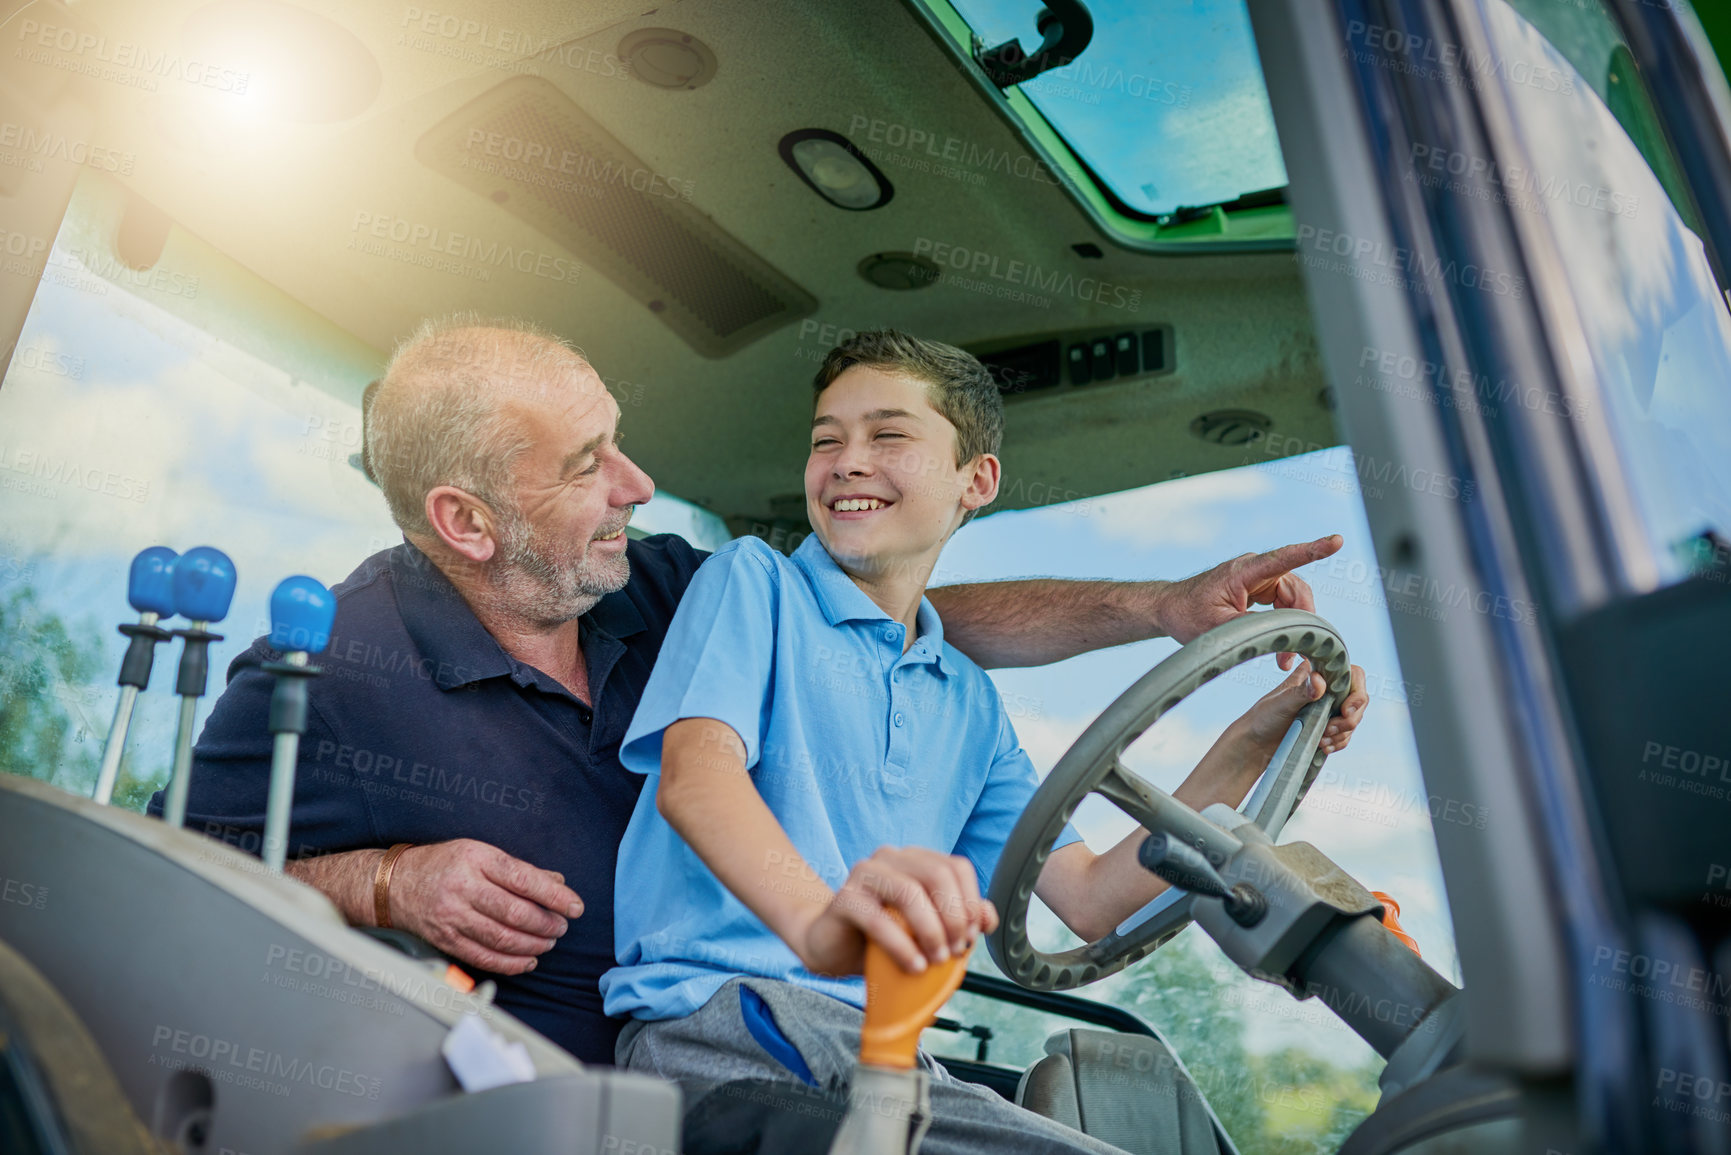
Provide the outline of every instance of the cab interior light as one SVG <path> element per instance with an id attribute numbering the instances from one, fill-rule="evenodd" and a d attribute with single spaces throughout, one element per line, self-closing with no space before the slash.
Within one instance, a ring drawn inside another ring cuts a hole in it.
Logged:
<path id="1" fill-rule="evenodd" d="M 887 178 L 854 144 L 838 133 L 824 129 L 802 129 L 788 134 L 781 139 L 779 149 L 782 158 L 805 183 L 831 204 L 848 211 L 867 211 L 881 207 L 890 201 L 894 190 Z"/>

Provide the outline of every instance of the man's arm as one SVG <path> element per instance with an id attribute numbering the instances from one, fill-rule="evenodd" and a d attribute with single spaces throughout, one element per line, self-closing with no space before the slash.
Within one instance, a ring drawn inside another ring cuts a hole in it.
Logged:
<path id="1" fill-rule="evenodd" d="M 378 849 L 365 849 L 291 859 L 284 863 L 285 873 L 321 891 L 338 909 L 348 923 L 354 926 L 371 926 L 376 924 L 373 902 L 373 882 L 377 867 L 386 851 Z"/>
<path id="2" fill-rule="evenodd" d="M 548 950 L 582 908 L 581 901 L 556 874 L 538 869 L 482 842 L 459 840 L 406 850 L 395 864 L 390 889 L 392 924 L 419 936 L 462 964 L 502 974 L 518 974 L 534 969 L 536 956 Z M 231 666 L 230 680 L 199 737 L 189 800 L 188 827 L 242 846 L 262 836 L 272 748 L 266 719 L 274 680 L 256 664 L 270 653 L 258 643 Z M 383 848 L 319 854 L 314 846 L 353 846 L 374 838 L 361 808 L 312 806 L 315 792 L 334 789 L 327 778 L 305 774 L 307 755 L 326 742 L 335 750 L 340 735 L 327 728 L 315 700 L 301 747 L 303 772 L 291 829 L 288 874 L 324 892 L 353 926 L 375 926 L 373 884 Z M 152 813 L 161 813 L 162 792 L 151 802 Z"/>
<path id="3" fill-rule="evenodd" d="M 1286 546 L 1263 554 L 1246 554 L 1182 581 L 1117 582 L 1040 579 L 935 587 L 926 593 L 942 619 L 946 639 L 985 669 L 1042 665 L 1099 649 L 1166 635 L 1184 643 L 1258 605 L 1315 611 L 1314 597 L 1307 583 L 1290 571 L 1333 554 L 1342 546 L 1341 537 L 1334 535 L 1310 543 Z M 1290 656 L 1282 655 L 1281 669 L 1289 667 Z"/>
<path id="4" fill-rule="evenodd" d="M 657 809 L 728 889 L 794 951 L 804 966 L 816 973 L 843 975 L 861 973 L 865 939 L 879 941 L 906 970 L 917 972 L 966 948 L 978 930 L 996 927 L 967 861 L 918 848 L 883 849 L 855 867 L 838 894 L 805 861 L 758 792 L 745 767 L 745 744 L 729 725 L 710 718 L 684 718 L 663 732 L 660 779 L 656 796 Z M 912 933 L 902 930 L 887 913 L 892 907 L 904 913 Z"/>
<path id="5" fill-rule="evenodd" d="M 1043 665 L 1095 650 L 1161 636 L 1167 632 L 1160 623 L 1162 599 L 1173 582 L 1161 581 L 1134 582 L 1094 580 L 1029 579 L 928 588 L 927 595 L 943 621 L 945 639 L 986 669 Z"/>
<path id="6" fill-rule="evenodd" d="M 545 953 L 568 928 L 567 919 L 582 915 L 582 902 L 558 873 L 542 870 L 478 840 L 462 839 L 410 848 L 399 856 L 392 873 L 388 901 L 392 925 L 422 938 L 459 962 L 493 973 L 512 975 L 533 971 L 539 954 Z M 290 860 L 286 872 L 326 894 L 352 926 L 375 926 L 374 881 L 384 850 L 365 849 Z"/>

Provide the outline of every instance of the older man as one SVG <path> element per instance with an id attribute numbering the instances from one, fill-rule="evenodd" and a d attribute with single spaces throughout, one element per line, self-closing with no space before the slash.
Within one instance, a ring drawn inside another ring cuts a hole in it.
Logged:
<path id="1" fill-rule="evenodd" d="M 337 588 L 338 610 L 323 677 L 313 682 L 291 825 L 292 873 L 325 891 L 353 924 L 403 927 L 499 982 L 498 1003 L 586 1062 L 611 1063 L 618 1025 L 603 1015 L 597 980 L 613 963 L 613 878 L 618 845 L 643 780 L 621 768 L 617 753 L 675 609 L 703 554 L 671 534 L 631 542 L 624 533 L 634 507 L 653 496 L 652 480 L 620 450 L 617 406 L 585 358 L 554 336 L 518 322 L 461 319 L 425 325 L 395 353 L 369 408 L 367 460 L 406 542 L 369 558 Z M 949 640 L 987 666 L 1030 665 L 1165 633 L 1186 640 L 1258 603 L 1310 608 L 1310 590 L 1289 570 L 1335 552 L 1332 539 L 1239 558 L 1181 583 L 1015 582 L 931 590 Z M 187 825 L 233 841 L 262 831 L 271 747 L 266 721 L 272 679 L 256 667 L 274 656 L 261 638 L 236 661 L 197 747 Z M 1345 746 L 1367 700 L 1358 686 L 1328 736 L 1331 747 Z"/>

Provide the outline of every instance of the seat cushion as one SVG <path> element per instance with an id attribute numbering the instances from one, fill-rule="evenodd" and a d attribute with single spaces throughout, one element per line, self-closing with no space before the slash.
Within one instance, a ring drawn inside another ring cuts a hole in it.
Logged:
<path id="1" fill-rule="evenodd" d="M 1018 1104 L 1137 1155 L 1237 1155 L 1178 1056 L 1160 1038 L 1095 1029 L 1069 1029 L 1054 1033 L 1045 1043 L 1046 1055 L 1026 1071 L 1017 1092 Z"/>

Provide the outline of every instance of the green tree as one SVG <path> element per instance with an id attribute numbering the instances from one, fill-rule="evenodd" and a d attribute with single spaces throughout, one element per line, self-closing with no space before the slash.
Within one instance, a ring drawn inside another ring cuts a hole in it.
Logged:
<path id="1" fill-rule="evenodd" d="M 89 719 L 96 695 L 90 693 L 103 654 L 100 639 L 91 628 L 75 629 L 56 614 L 42 608 L 35 588 L 24 584 L 0 599 L 0 771 L 41 779 L 71 790 L 90 790 L 100 759 L 101 733 L 92 733 Z"/>
<path id="2" fill-rule="evenodd" d="M 1263 1116 L 1246 1044 L 1242 1011 L 1233 1000 L 1223 999 L 1223 977 L 1204 952 L 1212 950 L 1193 930 L 1169 942 L 1133 971 L 1114 1001 L 1146 1019 L 1161 1031 L 1195 1080 L 1202 1094 L 1245 1155 L 1253 1155 L 1246 1139 L 1262 1134 Z"/>
<path id="3" fill-rule="evenodd" d="M 87 796 L 92 790 L 118 689 L 104 678 L 109 672 L 99 628 L 90 624 L 74 625 L 42 606 L 36 589 L 25 583 L 0 599 L 0 772 L 35 778 Z M 111 801 L 116 806 L 142 812 L 153 794 L 165 783 L 169 772 L 164 765 L 142 775 L 123 763 Z"/>
<path id="4" fill-rule="evenodd" d="M 1374 1058 L 1357 1066 L 1337 1065 L 1305 1049 L 1289 1048 L 1252 1058 L 1252 1069 L 1261 1092 L 1263 1115 L 1257 1149 L 1267 1155 L 1315 1155 L 1322 1152 L 1335 1152 L 1378 1102 L 1376 1082 L 1383 1064 Z M 1250 1146 L 1243 1144 L 1245 1155 L 1250 1155 Z"/>
<path id="5" fill-rule="evenodd" d="M 1381 1061 L 1373 1055 L 1358 1064 L 1337 1064 L 1305 1048 L 1287 1048 L 1262 1055 L 1250 1050 L 1246 1041 L 1246 1006 L 1257 1007 L 1255 982 L 1231 967 L 1197 930 L 1191 930 L 1158 950 L 1149 961 L 1131 971 L 1112 1000 L 1149 1020 L 1166 1036 L 1243 1155 L 1331 1155 L 1377 1103 Z"/>

